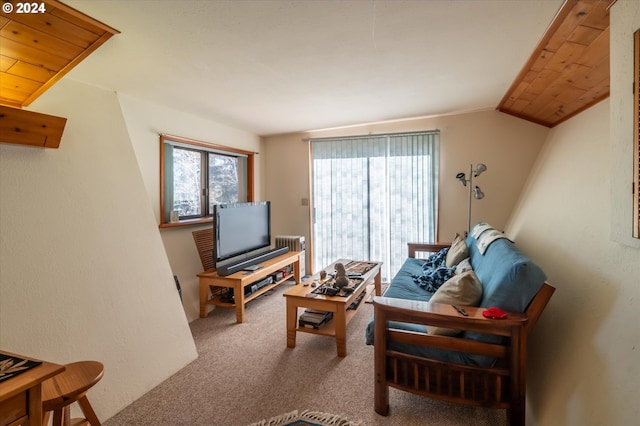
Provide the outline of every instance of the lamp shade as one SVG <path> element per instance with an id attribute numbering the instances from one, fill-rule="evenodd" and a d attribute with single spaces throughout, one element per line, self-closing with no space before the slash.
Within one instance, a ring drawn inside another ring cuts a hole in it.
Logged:
<path id="1" fill-rule="evenodd" d="M 471 211 L 472 201 L 474 198 L 478 200 L 482 199 L 486 196 L 479 187 L 473 183 L 474 178 L 479 176 L 482 173 L 487 170 L 487 166 L 483 163 L 478 163 L 475 170 L 473 168 L 473 164 L 469 165 L 469 177 L 463 172 L 456 173 L 456 179 L 460 181 L 466 188 L 468 183 L 468 224 L 467 233 L 470 232 L 471 224 Z"/>
<path id="2" fill-rule="evenodd" d="M 487 170 L 487 166 L 485 164 L 481 163 L 479 163 L 476 168 L 476 169 L 474 173 L 474 177 L 476 177 L 478 176 L 482 173 Z"/>

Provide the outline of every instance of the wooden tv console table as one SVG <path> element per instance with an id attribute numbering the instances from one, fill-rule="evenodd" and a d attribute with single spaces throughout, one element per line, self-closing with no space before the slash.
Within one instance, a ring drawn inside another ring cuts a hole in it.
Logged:
<path id="1" fill-rule="evenodd" d="M 199 282 L 200 318 L 206 318 L 208 315 L 208 306 L 213 305 L 223 307 L 235 307 L 237 324 L 245 321 L 245 304 L 290 278 L 291 274 L 287 275 L 283 278 L 271 284 L 265 286 L 252 294 L 245 297 L 244 288 L 268 276 L 289 265 L 293 264 L 293 275 L 297 284 L 301 283 L 301 276 L 300 257 L 302 252 L 295 251 L 291 251 L 258 264 L 262 267 L 254 272 L 240 271 L 227 276 L 219 276 L 216 271 L 206 271 L 198 274 Z M 229 303 L 221 301 L 219 296 L 215 295 L 209 299 L 209 286 L 232 288 L 234 292 L 235 303 Z"/>

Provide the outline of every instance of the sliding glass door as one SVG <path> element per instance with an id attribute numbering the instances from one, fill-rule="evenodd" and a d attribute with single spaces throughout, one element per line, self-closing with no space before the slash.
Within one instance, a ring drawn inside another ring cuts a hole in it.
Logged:
<path id="1" fill-rule="evenodd" d="M 312 183 L 314 214 L 313 228 L 314 254 L 315 269 L 321 268 L 340 258 L 380 261 L 384 262 L 383 279 L 389 279 L 397 272 L 407 255 L 407 241 L 435 241 L 437 221 L 438 155 L 439 131 L 341 138 L 312 139 L 312 162 L 313 172 Z"/>

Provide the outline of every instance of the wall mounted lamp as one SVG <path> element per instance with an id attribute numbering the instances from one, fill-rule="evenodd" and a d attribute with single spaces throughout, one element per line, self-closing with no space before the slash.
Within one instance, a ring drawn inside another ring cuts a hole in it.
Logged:
<path id="1" fill-rule="evenodd" d="M 484 198 L 485 195 L 479 187 L 473 185 L 473 179 L 477 177 L 482 173 L 487 170 L 487 166 L 483 163 L 479 163 L 474 171 L 472 163 L 470 166 L 468 179 L 466 174 L 462 172 L 456 174 L 456 178 L 461 182 L 463 186 L 468 187 L 469 198 L 468 199 L 468 226 L 467 233 L 470 232 L 471 222 L 471 209 L 472 197 L 478 200 Z"/>

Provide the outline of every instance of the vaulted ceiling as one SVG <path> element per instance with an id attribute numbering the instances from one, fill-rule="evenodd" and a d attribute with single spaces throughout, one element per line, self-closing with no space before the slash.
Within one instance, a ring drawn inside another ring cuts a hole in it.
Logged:
<path id="1" fill-rule="evenodd" d="M 590 45 L 605 46 L 608 65 L 608 14 L 593 0 L 569 0 L 571 11 L 564 13 L 561 0 L 469 0 L 391 1 L 329 0 L 325 1 L 279 0 L 268 1 L 68 0 L 64 3 L 122 32 L 78 64 L 64 77 L 191 113 L 263 135 L 497 108 L 527 119 L 528 110 L 570 114 L 567 97 L 576 94 L 583 98 L 601 98 L 607 92 L 608 68 L 602 58 L 585 53 Z M 543 106 L 523 108 L 523 100 L 544 93 L 542 76 L 552 73 L 539 67 L 552 63 L 555 74 L 564 68 L 582 71 L 580 85 L 546 93 L 554 107 Z M 15 24 L 26 25 L 22 17 L 2 13 L 5 20 L 0 22 L 0 53 L 6 57 L 6 39 L 15 42 Z M 544 35 L 556 15 L 568 18 L 573 28 L 565 42 Z M 590 89 L 585 87 L 584 68 L 590 68 L 600 84 Z M 592 58 L 592 63 L 575 61 L 585 56 Z M 44 65 L 38 72 L 57 71 Z"/>

